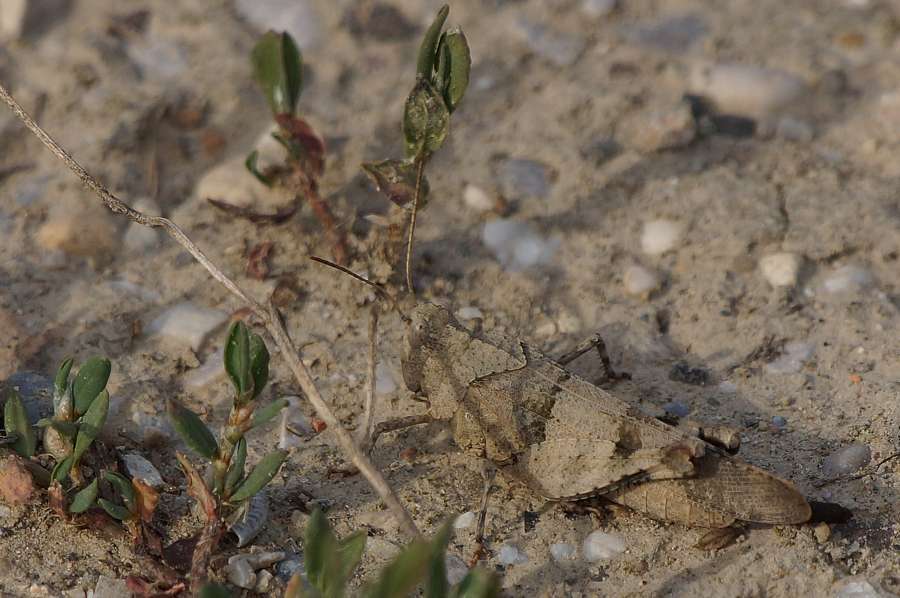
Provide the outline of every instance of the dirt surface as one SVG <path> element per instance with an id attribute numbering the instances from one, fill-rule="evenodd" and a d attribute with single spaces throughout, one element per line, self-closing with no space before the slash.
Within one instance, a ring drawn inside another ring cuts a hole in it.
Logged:
<path id="1" fill-rule="evenodd" d="M 900 459 L 876 465 L 897 451 L 900 380 L 900 204 L 897 193 L 900 72 L 896 6 L 882 1 L 711 2 L 626 0 L 606 14 L 601 2 L 458 0 L 449 19 L 465 28 L 474 58 L 472 86 L 452 122 L 452 137 L 428 167 L 433 199 L 419 221 L 414 271 L 422 299 L 481 310 L 484 326 L 521 337 L 550 354 L 559 354 L 600 331 L 616 367 L 633 377 L 611 388 L 653 415 L 672 402 L 692 419 L 735 426 L 742 432 L 742 457 L 791 480 L 812 499 L 836 501 L 854 511 L 854 521 L 816 534 L 813 527 L 750 527 L 736 544 L 712 554 L 692 547 L 704 531 L 655 522 L 636 514 L 570 516 L 500 477 L 488 514 L 488 567 L 497 567 L 509 596 L 829 596 L 867 584 L 881 596 L 900 591 Z M 269 124 L 268 111 L 251 78 L 248 54 L 259 31 L 226 0 L 144 1 L 80 0 L 0 51 L 0 79 L 58 140 L 127 202 L 148 197 L 250 292 L 265 300 L 280 282 L 291 289 L 283 311 L 290 330 L 337 415 L 352 428 L 363 408 L 369 290 L 306 259 L 331 250 L 308 206 L 281 225 L 256 225 L 221 212 L 191 192 L 204 172 L 230 158 L 244 156 Z M 173 242 L 126 245 L 127 223 L 111 217 L 3 108 L 0 112 L 0 273 L 1 371 L 52 371 L 65 356 L 108 355 L 114 363 L 108 445 L 137 449 L 157 465 L 168 484 L 159 515 L 171 542 L 197 530 L 163 417 L 166 398 L 176 397 L 220 423 L 227 409 L 229 387 L 223 375 L 202 386 L 188 384 L 192 371 L 217 356 L 225 331 L 220 325 L 199 347 L 153 333 L 152 321 L 169 307 L 185 302 L 233 315 L 241 306 Z M 386 232 L 366 216 L 390 211 L 359 170 L 362 161 L 401 155 L 400 114 L 412 81 L 417 40 L 439 3 L 391 0 L 406 21 L 367 19 L 352 0 L 295 0 L 317 20 L 300 39 L 307 65 L 301 113 L 324 134 L 330 152 L 321 190 L 351 239 L 355 271 L 385 273 L 376 256 Z M 345 462 L 329 432 L 301 443 L 270 488 L 273 515 L 256 545 L 298 553 L 309 496 L 325 502 L 339 534 L 368 525 L 370 543 L 358 578 L 364 579 L 395 552 L 403 539 L 362 477 L 335 475 Z M 55 595 L 142 570 L 126 540 L 62 524 L 39 502 L 21 512 L 6 510 L 0 531 L 0 587 L 6 595 Z M 643 115 L 655 106 L 675 109 L 690 87 L 691 70 L 703 62 L 754 65 L 789 71 L 805 83 L 805 92 L 789 106 L 753 116 L 756 132 L 693 114 L 687 136 L 658 151 L 640 137 Z M 422 528 L 432 532 L 448 515 L 476 509 L 482 483 L 477 464 L 456 450 L 448 430 L 436 424 L 384 437 L 373 455 Z M 549 254 L 535 267 L 505 267 L 483 241 L 484 224 L 500 217 L 492 210 L 481 212 L 462 199 L 467 183 L 505 197 L 505 217 L 530 226 Z M 421 412 L 398 375 L 402 323 L 385 314 L 378 344 L 383 380 L 378 419 Z M 870 447 L 872 460 L 828 485 L 822 462 L 834 451 L 855 442 Z M 773 288 L 757 266 L 761 257 L 781 251 L 801 258 L 796 284 Z M 647 255 L 640 240 L 646 221 L 675 221 L 683 233 L 663 255 Z M 584 562 L 581 543 L 594 528 L 617 535 L 627 548 L 612 559 Z M 270 274 L 262 281 L 246 276 L 247 249 L 265 240 L 273 243 Z M 648 298 L 627 292 L 624 272 L 638 264 L 660 278 Z M 277 353 L 265 400 L 300 393 Z M 277 424 L 252 435 L 251 460 L 278 443 Z M 474 549 L 474 529 L 459 529 L 450 549 L 467 560 Z M 798 342 L 804 355 L 792 367 L 767 367 Z M 589 378 L 601 370 L 600 359 L 588 354 L 571 367 Z M 577 547 L 574 559 L 556 563 L 548 550 L 556 542 Z M 509 159 L 527 159 L 528 176 L 510 179 Z M 517 563 L 503 565 L 499 553 L 508 542 L 521 551 Z M 411 462 L 399 454 L 410 446 L 418 450 Z"/>

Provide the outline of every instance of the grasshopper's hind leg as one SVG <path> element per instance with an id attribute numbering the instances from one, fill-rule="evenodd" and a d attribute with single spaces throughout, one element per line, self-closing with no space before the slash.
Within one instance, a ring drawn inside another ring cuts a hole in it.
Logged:
<path id="1" fill-rule="evenodd" d="M 403 430 L 418 425 L 431 423 L 436 420 L 427 414 L 416 415 L 396 418 L 380 422 L 375 425 L 370 436 L 361 442 L 361 448 L 367 453 L 371 453 L 379 437 L 385 433 Z"/>
<path id="2" fill-rule="evenodd" d="M 623 372 L 615 372 L 612 366 L 605 343 L 600 335 L 598 334 L 593 337 L 581 343 L 555 360 L 559 365 L 563 366 L 567 365 L 591 350 L 596 350 L 601 360 L 604 370 L 606 380 L 610 381 L 625 380 L 631 379 L 631 375 Z"/>

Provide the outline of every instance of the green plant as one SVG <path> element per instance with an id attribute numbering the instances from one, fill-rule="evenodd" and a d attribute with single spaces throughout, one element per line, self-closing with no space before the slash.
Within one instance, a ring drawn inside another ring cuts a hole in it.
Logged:
<path id="1" fill-rule="evenodd" d="M 325 146 L 322 138 L 308 121 L 297 115 L 296 111 L 303 84 L 302 70 L 303 60 L 299 49 L 290 34 L 270 31 L 263 35 L 254 47 L 251 54 L 254 77 L 267 100 L 277 129 L 272 136 L 285 148 L 285 160 L 283 164 L 271 165 L 261 170 L 258 166 L 258 151 L 250 152 L 245 161 L 245 166 L 260 182 L 270 188 L 281 187 L 288 189 L 298 199 L 304 196 L 332 242 L 334 259 L 339 263 L 346 263 L 348 255 L 346 241 L 329 207 L 319 194 L 318 188 L 325 164 Z M 287 220 L 296 209 L 297 201 L 291 211 L 269 217 L 275 221 Z M 213 200 L 214 205 L 235 212 L 235 208 Z M 239 214 L 257 220 L 265 219 L 258 215 L 242 213 L 238 210 Z"/>
<path id="2" fill-rule="evenodd" d="M 495 575 L 478 568 L 472 569 L 461 582 L 451 587 L 447 579 L 445 558 L 452 527 L 446 523 L 430 540 L 420 539 L 412 541 L 380 572 L 375 580 L 367 584 L 360 595 L 365 598 L 389 598 L 408 595 L 420 586 L 424 586 L 425 596 L 429 598 L 491 598 L 499 595 L 499 583 Z M 347 595 L 347 585 L 363 554 L 366 537 L 364 532 L 358 531 L 341 540 L 336 537 L 325 515 L 317 509 L 311 517 L 304 534 L 304 551 L 306 562 L 306 581 L 298 574 L 290 581 L 284 598 L 341 598 Z"/>
<path id="3" fill-rule="evenodd" d="M 210 463 L 206 479 L 199 475 L 187 459 L 179 453 L 178 458 L 188 478 L 188 490 L 202 508 L 207 520 L 207 525 L 199 540 L 192 567 L 192 584 L 201 584 L 206 575 L 206 561 L 215 550 L 222 532 L 222 520 L 237 520 L 249 506 L 249 499 L 265 487 L 278 471 L 287 455 L 287 451 L 277 450 L 265 456 L 247 474 L 246 469 L 247 448 L 246 433 L 274 418 L 288 403 L 283 399 L 261 407 L 258 399 L 268 380 L 269 368 L 269 353 L 261 337 L 249 331 L 244 322 L 238 321 L 230 327 L 224 352 L 224 366 L 234 388 L 234 395 L 228 419 L 217 439 L 198 415 L 174 400 L 168 401 L 168 413 L 175 429 L 191 449 Z"/>
<path id="4" fill-rule="evenodd" d="M 406 152 L 405 159 L 391 159 L 365 163 L 361 166 L 382 193 L 391 201 L 401 207 L 409 207 L 410 213 L 405 268 L 407 288 L 412 292 L 411 258 L 417 212 L 427 204 L 429 186 L 424 174 L 425 167 L 431 157 L 444 143 L 449 133 L 451 113 L 459 106 L 468 86 L 471 61 L 470 50 L 464 33 L 458 28 L 442 31 L 449 12 L 449 6 L 444 5 L 423 38 L 417 60 L 416 83 L 406 99 L 402 123 Z"/>

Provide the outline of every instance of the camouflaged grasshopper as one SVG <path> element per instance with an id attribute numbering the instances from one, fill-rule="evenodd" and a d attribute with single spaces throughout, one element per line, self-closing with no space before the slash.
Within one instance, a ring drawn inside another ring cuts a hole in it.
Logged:
<path id="1" fill-rule="evenodd" d="M 451 421 L 455 443 L 492 461 L 502 471 L 524 482 L 536 493 L 550 500 L 569 501 L 601 496 L 658 520 L 708 528 L 727 528 L 739 522 L 774 524 L 801 524 L 811 519 L 812 506 L 792 484 L 729 454 L 738 444 L 734 437 L 697 430 L 693 433 L 648 416 L 604 390 L 568 372 L 561 365 L 521 342 L 491 334 L 474 334 L 459 324 L 448 310 L 432 304 L 418 304 L 411 312 L 402 360 L 403 377 L 408 389 L 427 397 L 432 418 Z"/>

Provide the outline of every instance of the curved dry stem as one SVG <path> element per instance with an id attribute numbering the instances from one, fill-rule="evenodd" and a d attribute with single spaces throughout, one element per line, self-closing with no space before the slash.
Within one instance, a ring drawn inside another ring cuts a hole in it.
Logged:
<path id="1" fill-rule="evenodd" d="M 425 161 L 423 157 L 416 158 L 417 167 L 413 206 L 411 214 L 408 234 L 407 249 L 405 261 L 405 271 L 407 287 L 410 293 L 414 296 L 415 292 L 412 281 L 411 264 L 415 230 L 420 199 L 422 179 L 424 171 Z"/>
<path id="2" fill-rule="evenodd" d="M 86 170 L 33 120 L 0 83 L 0 97 L 33 134 L 93 191 L 109 210 L 145 226 L 162 228 L 206 269 L 212 277 L 248 306 L 263 322 L 280 350 L 299 385 L 319 416 L 334 433 L 343 451 L 364 476 L 397 520 L 404 532 L 414 538 L 421 535 L 413 520 L 386 480 L 354 441 L 349 433 L 339 422 L 317 389 L 307 368 L 302 362 L 299 352 L 292 342 L 274 305 L 265 306 L 247 294 L 230 278 L 217 267 L 176 224 L 166 218 L 150 216 L 130 207 L 113 194 Z"/>

